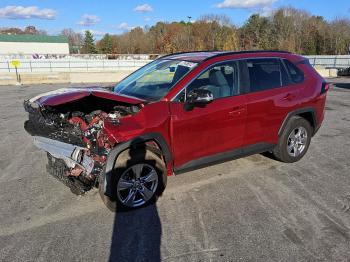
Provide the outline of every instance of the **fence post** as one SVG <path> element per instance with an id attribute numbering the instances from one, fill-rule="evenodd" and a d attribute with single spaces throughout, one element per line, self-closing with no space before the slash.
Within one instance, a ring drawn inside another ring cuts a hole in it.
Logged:
<path id="1" fill-rule="evenodd" d="M 29 62 L 30 66 L 30 70 L 32 73 L 32 64 L 31 60 Z"/>
<path id="2" fill-rule="evenodd" d="M 9 73 L 10 73 L 10 69 L 9 62 L 8 60 L 7 63 Z"/>
<path id="3" fill-rule="evenodd" d="M 71 72 L 71 67 L 70 60 L 68 61 L 69 67 L 69 72 Z"/>
<path id="4" fill-rule="evenodd" d="M 50 68 L 50 72 L 52 72 L 52 65 L 50 60 L 49 62 Z"/>
<path id="5" fill-rule="evenodd" d="M 88 72 L 88 61 L 86 61 L 86 66 Z"/>

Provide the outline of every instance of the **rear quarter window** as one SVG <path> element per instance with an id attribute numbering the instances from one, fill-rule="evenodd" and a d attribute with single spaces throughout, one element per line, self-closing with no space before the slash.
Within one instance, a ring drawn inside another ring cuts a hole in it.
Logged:
<path id="1" fill-rule="evenodd" d="M 286 66 L 288 72 L 290 76 L 292 83 L 300 83 L 304 81 L 304 75 L 302 71 L 296 66 L 291 62 L 290 61 L 285 59 L 284 62 L 284 63 Z"/>

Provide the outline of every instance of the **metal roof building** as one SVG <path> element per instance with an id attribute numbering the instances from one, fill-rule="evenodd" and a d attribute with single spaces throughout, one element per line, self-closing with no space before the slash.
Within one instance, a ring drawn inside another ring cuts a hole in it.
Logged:
<path id="1" fill-rule="evenodd" d="M 58 36 L 36 35 L 14 35 L 0 34 L 0 54 L 4 55 L 15 54 L 69 54 L 69 48 L 68 39 L 63 36 Z"/>

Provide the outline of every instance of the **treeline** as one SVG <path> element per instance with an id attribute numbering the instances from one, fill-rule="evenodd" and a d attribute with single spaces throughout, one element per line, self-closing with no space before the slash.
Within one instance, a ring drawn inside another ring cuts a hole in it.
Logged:
<path id="1" fill-rule="evenodd" d="M 254 14 L 240 27 L 235 27 L 227 16 L 219 15 L 205 15 L 195 22 L 191 23 L 181 22 L 174 22 L 170 23 L 160 22 L 153 26 L 145 28 L 138 27 L 119 35 L 111 35 L 107 34 L 90 50 L 85 47 L 91 46 L 91 42 L 85 42 L 82 49 L 83 52 L 115 53 L 155 53 L 160 54 L 194 50 L 240 50 L 263 49 L 278 49 L 306 55 L 327 55 L 348 54 L 350 47 L 350 19 L 335 19 L 327 22 L 322 16 L 314 16 L 302 10 L 291 8 L 281 8 L 272 13 L 269 17 Z"/>
<path id="2" fill-rule="evenodd" d="M 46 35 L 47 33 L 47 32 L 43 30 L 39 30 L 34 26 L 28 26 L 24 28 L 24 29 L 12 27 L 8 28 L 0 28 L 0 34 L 10 34 L 19 35 L 24 34 L 41 35 Z"/>
<path id="3" fill-rule="evenodd" d="M 276 10 L 269 16 L 262 16 L 258 14 L 251 15 L 241 27 L 236 27 L 226 15 L 204 15 L 194 22 L 158 22 L 154 26 L 142 28 L 138 27 L 119 35 L 106 34 L 97 42 L 90 31 L 85 31 L 85 36 L 70 29 L 65 29 L 60 33 L 69 39 L 71 53 L 91 53 L 114 54 L 126 53 L 135 54 L 146 53 L 161 54 L 197 50 L 241 50 L 264 49 L 283 50 L 306 55 L 328 55 L 348 54 L 350 50 L 350 20 L 345 18 L 328 21 L 321 16 L 313 16 L 305 11 L 293 8 L 281 8 Z M 0 33 L 9 34 L 46 34 L 45 31 L 38 30 L 32 26 L 28 26 L 24 30 L 15 28 L 0 29 Z"/>

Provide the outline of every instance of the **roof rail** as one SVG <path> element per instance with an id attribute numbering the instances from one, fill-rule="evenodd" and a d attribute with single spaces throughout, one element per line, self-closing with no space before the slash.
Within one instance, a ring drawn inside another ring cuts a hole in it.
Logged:
<path id="1" fill-rule="evenodd" d="M 228 55 L 242 54 L 259 53 L 269 52 L 269 53 L 273 52 L 274 53 L 284 53 L 289 54 L 291 53 L 287 51 L 271 50 L 247 50 L 243 51 L 230 51 L 222 52 L 206 58 L 206 59 L 202 60 L 204 61 L 208 60 L 212 58 L 217 57 Z"/>
<path id="2" fill-rule="evenodd" d="M 217 50 L 203 50 L 199 51 L 188 51 L 173 53 L 162 56 L 157 59 L 162 58 L 164 58 L 170 56 L 185 54 L 194 53 L 198 53 L 213 52 L 221 52 Z"/>
<path id="3" fill-rule="evenodd" d="M 203 50 L 199 51 L 191 51 L 181 52 L 169 54 L 162 56 L 161 56 L 156 59 L 162 59 L 171 56 L 184 54 L 199 53 L 216 53 L 211 56 L 208 57 L 203 60 L 204 61 L 208 60 L 212 58 L 221 56 L 239 54 L 259 53 L 267 52 L 282 53 L 286 53 L 290 54 L 291 53 L 287 51 L 273 50 L 254 50 L 234 51 L 228 51 L 210 50 Z"/>

